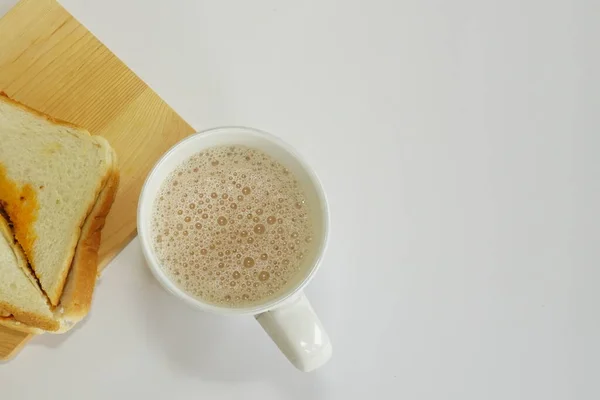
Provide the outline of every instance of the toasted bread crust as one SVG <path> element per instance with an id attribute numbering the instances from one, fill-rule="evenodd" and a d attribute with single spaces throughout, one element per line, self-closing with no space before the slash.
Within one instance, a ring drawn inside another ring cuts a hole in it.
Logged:
<path id="1" fill-rule="evenodd" d="M 25 324 L 31 327 L 38 328 L 49 331 L 57 331 L 60 329 L 60 325 L 58 321 L 51 319 L 42 317 L 38 315 L 20 310 L 16 308 L 12 305 L 8 303 L 4 302 L 0 302 L 0 308 L 11 314 L 14 319 L 15 320 L 23 324 Z"/>
<path id="2" fill-rule="evenodd" d="M 116 156 L 113 151 L 112 158 L 112 168 L 91 212 L 86 219 L 82 229 L 80 238 L 76 248 L 68 278 L 58 308 L 61 317 L 71 322 L 76 322 L 82 319 L 88 312 L 91 305 L 93 293 L 97 279 L 98 265 L 98 252 L 101 241 L 101 231 L 104 226 L 106 217 L 109 212 L 117 192 L 120 178 L 117 166 Z"/>
<path id="3" fill-rule="evenodd" d="M 0 325 L 4 326 L 11 329 L 31 334 L 41 334 L 45 332 L 44 330 L 23 324 L 16 320 L 11 316 L 7 317 L 0 317 Z"/>

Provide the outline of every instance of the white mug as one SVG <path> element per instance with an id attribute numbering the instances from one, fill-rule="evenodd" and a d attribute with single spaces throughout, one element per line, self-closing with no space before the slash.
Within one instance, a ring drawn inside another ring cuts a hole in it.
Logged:
<path id="1" fill-rule="evenodd" d="M 222 127 L 201 132 L 184 139 L 168 151 L 157 163 L 145 181 L 139 200 L 137 220 L 138 233 L 142 248 L 149 267 L 153 274 L 165 289 L 195 308 L 223 315 L 253 315 L 293 365 L 306 372 L 316 369 L 328 361 L 332 354 L 332 345 L 320 321 L 303 292 L 304 287 L 308 284 L 318 270 L 327 243 L 329 224 L 328 204 L 321 184 L 313 171 L 291 147 L 276 137 L 255 129 L 240 127 Z M 277 297 L 265 300 L 263 304 L 250 306 L 245 308 L 235 308 L 210 304 L 185 292 L 173 283 L 163 270 L 153 250 L 151 235 L 151 223 L 155 198 L 162 184 L 172 171 L 191 156 L 205 149 L 224 145 L 241 145 L 261 150 L 283 164 L 294 174 L 305 193 L 308 204 L 312 206 L 315 217 L 315 249 L 312 256 L 305 260 L 307 264 L 302 275 L 284 292 Z"/>

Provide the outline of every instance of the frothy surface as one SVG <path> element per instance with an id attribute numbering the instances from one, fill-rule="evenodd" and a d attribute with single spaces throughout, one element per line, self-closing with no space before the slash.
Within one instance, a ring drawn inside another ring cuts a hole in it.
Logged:
<path id="1" fill-rule="evenodd" d="M 178 286 L 188 293 L 209 303 L 237 307 L 259 304 L 283 292 L 302 268 L 304 257 L 308 255 L 313 237 L 313 227 L 309 207 L 295 177 L 280 163 L 261 151 L 241 146 L 223 146 L 209 149 L 191 157 L 170 174 L 163 184 L 155 202 L 152 223 L 152 239 L 155 252 L 163 269 Z"/>

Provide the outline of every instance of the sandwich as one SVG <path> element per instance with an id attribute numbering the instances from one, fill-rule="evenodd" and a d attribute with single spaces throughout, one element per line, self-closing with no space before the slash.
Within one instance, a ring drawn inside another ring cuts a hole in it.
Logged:
<path id="1" fill-rule="evenodd" d="M 0 249 L 0 324 L 14 327 L 23 325 L 33 331 L 61 332 L 69 329 L 88 313 L 96 281 L 98 252 L 103 225 L 117 191 L 119 176 L 114 150 L 104 138 L 90 135 L 85 129 L 52 118 L 15 101 L 0 92 L 0 208 L 2 212 L 0 227 L 2 234 Z"/>

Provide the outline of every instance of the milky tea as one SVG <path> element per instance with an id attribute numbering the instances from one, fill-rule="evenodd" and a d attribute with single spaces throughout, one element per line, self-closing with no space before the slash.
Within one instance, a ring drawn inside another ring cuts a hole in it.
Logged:
<path id="1" fill-rule="evenodd" d="M 313 220 L 310 207 L 296 177 L 280 163 L 262 151 L 242 146 L 222 146 L 208 149 L 191 157 L 174 170 L 162 184 L 154 205 L 151 236 L 154 251 L 164 272 L 184 291 L 204 302 L 227 307 L 243 307 L 261 304 L 284 293 L 305 274 L 306 260 L 316 250 L 310 246 L 314 243 Z"/>

